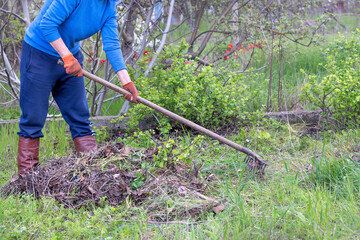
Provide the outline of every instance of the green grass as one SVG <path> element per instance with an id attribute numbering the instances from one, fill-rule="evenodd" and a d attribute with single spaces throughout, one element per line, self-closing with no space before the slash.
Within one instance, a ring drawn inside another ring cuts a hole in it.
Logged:
<path id="1" fill-rule="evenodd" d="M 4 105 L 0 105 L 0 110 L 3 114 L 1 115 L 0 120 L 18 119 L 19 119 L 21 114 L 20 112 L 20 108 L 18 102 L 14 102 L 9 104 Z M 7 93 L 2 93 L 0 90 L 0 94 L 4 95 Z"/>
<path id="2" fill-rule="evenodd" d="M 252 149 L 270 162 L 263 178 L 249 177 L 243 162 L 244 155 L 207 138 L 202 146 L 205 150 L 196 147 L 191 153 L 190 158 L 197 161 L 205 160 L 206 163 L 200 174 L 201 179 L 213 175 L 213 181 L 204 194 L 221 200 L 225 207 L 224 211 L 216 216 L 211 213 L 205 213 L 198 219 L 180 219 L 164 224 L 149 222 L 147 204 L 135 206 L 129 201 L 116 208 L 108 206 L 76 209 L 67 209 L 48 198 L 36 200 L 29 196 L 0 198 L 0 238 L 6 239 L 165 239 L 227 239 L 356 239 L 360 233 L 359 203 L 360 191 L 360 166 L 350 159 L 352 155 L 359 151 L 360 129 L 356 128 L 337 133 L 331 132 L 320 132 L 314 137 L 303 135 L 303 126 L 290 126 L 274 123 L 244 128 L 242 133 L 228 136 L 233 140 Z M 3 185 L 15 172 L 16 144 L 16 126 L 9 125 L 1 129 L 1 161 L 0 184 Z M 70 154 L 72 150 L 68 143 L 69 137 L 65 132 L 65 124 L 50 123 L 44 139 L 42 139 L 41 156 L 47 158 Z M 65 147 L 55 149 L 53 142 L 57 141 Z M 184 144 L 190 143 L 188 138 L 178 138 Z M 310 163 L 314 167 L 308 170 Z"/>
<path id="3" fill-rule="evenodd" d="M 101 115 L 108 116 L 114 116 L 118 115 L 124 102 L 122 97 L 114 99 L 114 101 L 109 101 L 104 103 L 102 108 Z M 109 94 L 108 97 L 109 95 L 111 96 L 113 94 Z"/>

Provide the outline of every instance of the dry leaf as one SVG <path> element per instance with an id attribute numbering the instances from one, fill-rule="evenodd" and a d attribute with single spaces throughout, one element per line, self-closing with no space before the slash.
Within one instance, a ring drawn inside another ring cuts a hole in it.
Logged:
<path id="1" fill-rule="evenodd" d="M 220 205 L 213 207 L 213 212 L 216 214 L 218 214 L 223 211 L 225 207 L 223 206 L 225 205 L 221 204 Z"/>

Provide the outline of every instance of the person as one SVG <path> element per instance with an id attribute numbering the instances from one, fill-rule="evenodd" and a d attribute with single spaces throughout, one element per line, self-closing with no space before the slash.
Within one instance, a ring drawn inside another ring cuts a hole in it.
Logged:
<path id="1" fill-rule="evenodd" d="M 46 120 L 49 104 L 49 97 L 51 93 L 59 108 L 64 119 L 69 126 L 77 153 L 89 152 L 96 149 L 96 143 L 91 121 L 86 96 L 82 66 L 83 56 L 80 50 L 80 41 L 86 39 L 101 30 L 104 50 L 111 65 L 119 78 L 124 89 L 131 93 L 124 96 L 129 102 L 137 103 L 138 92 L 128 73 L 123 57 L 118 37 L 116 6 L 118 2 L 114 0 L 46 0 L 38 15 L 26 31 L 23 43 L 20 67 L 20 105 L 22 113 L 20 118 L 18 135 L 19 135 L 17 164 L 19 176 L 26 173 L 39 163 L 39 139 L 44 136 L 42 130 Z M 64 61 L 64 66 L 57 64 L 60 58 Z"/>

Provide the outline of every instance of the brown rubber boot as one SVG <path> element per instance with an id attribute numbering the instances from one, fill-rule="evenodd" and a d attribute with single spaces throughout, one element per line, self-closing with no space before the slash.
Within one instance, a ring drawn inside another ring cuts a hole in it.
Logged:
<path id="1" fill-rule="evenodd" d="M 75 147 L 77 152 L 80 153 L 85 153 L 93 151 L 95 151 L 97 148 L 95 137 L 96 136 L 88 135 L 86 136 L 76 137 L 74 140 Z"/>
<path id="2" fill-rule="evenodd" d="M 17 159 L 18 169 L 18 173 L 21 175 L 25 173 L 30 170 L 39 163 L 39 138 L 26 138 L 19 136 L 18 149 L 18 155 Z"/>

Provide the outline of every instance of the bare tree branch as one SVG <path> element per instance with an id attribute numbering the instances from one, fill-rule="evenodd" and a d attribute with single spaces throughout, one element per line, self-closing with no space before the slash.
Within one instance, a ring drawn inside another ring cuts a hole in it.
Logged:
<path id="1" fill-rule="evenodd" d="M 162 50 L 165 44 L 166 39 L 168 31 L 169 31 L 171 24 L 172 15 L 174 7 L 175 0 L 171 0 L 170 6 L 169 9 L 167 22 L 166 27 L 164 31 L 164 35 L 163 35 L 161 40 L 160 45 L 157 50 L 148 67 L 144 74 L 146 76 L 148 75 L 150 71 L 153 67 L 155 62 L 156 62 L 158 56 Z"/>

